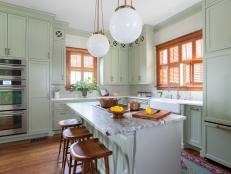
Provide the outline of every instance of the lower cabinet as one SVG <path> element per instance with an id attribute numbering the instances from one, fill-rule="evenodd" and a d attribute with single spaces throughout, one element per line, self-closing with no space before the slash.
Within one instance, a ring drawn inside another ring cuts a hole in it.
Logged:
<path id="1" fill-rule="evenodd" d="M 29 61 L 29 92 L 29 102 L 28 100 L 29 108 L 29 133 L 31 134 L 48 133 L 49 131 L 50 116 L 49 87 L 49 62 L 47 61 Z"/>
<path id="2" fill-rule="evenodd" d="M 53 122 L 52 127 L 53 125 L 52 129 L 55 130 L 53 131 L 60 130 L 60 127 L 58 126 L 58 122 L 65 119 L 71 119 L 75 118 L 76 119 L 80 119 L 80 117 L 77 117 L 76 113 L 73 112 L 75 111 L 73 111 L 67 106 L 65 102 L 54 102 L 53 105 Z M 68 103 L 73 103 L 73 101 L 69 101 Z"/>
<path id="3" fill-rule="evenodd" d="M 190 145 L 201 149 L 202 147 L 202 107 L 198 106 L 189 106 L 187 105 L 185 109 L 186 121 L 184 126 L 185 140 L 186 141 L 185 143 Z"/>
<path id="4" fill-rule="evenodd" d="M 231 125 L 230 127 L 216 124 L 205 122 L 205 157 L 206 157 L 213 160 L 226 166 L 231 167 Z"/>

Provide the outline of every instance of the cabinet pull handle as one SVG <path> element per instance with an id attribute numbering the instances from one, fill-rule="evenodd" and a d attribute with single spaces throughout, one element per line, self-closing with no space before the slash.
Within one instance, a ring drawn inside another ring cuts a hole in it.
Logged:
<path id="1" fill-rule="evenodd" d="M 10 55 L 10 49 L 8 47 L 8 55 Z"/>
<path id="2" fill-rule="evenodd" d="M 198 111 L 200 111 L 200 108 L 191 107 L 191 110 Z"/>
<path id="3" fill-rule="evenodd" d="M 230 128 L 223 126 L 217 125 L 216 128 L 228 131 L 231 131 L 231 128 Z"/>
<path id="4" fill-rule="evenodd" d="M 50 52 L 48 52 L 48 59 L 50 59 Z"/>
<path id="5" fill-rule="evenodd" d="M 122 77 L 120 77 L 120 81 L 122 81 Z"/>
<path id="6" fill-rule="evenodd" d="M 7 57 L 8 53 L 8 48 L 5 48 L 5 54 Z"/>
<path id="7" fill-rule="evenodd" d="M 114 79 L 112 75 L 111 77 L 111 81 L 115 80 Z"/>
<path id="8" fill-rule="evenodd" d="M 141 80 L 141 76 L 139 74 L 138 78 L 139 82 Z"/>

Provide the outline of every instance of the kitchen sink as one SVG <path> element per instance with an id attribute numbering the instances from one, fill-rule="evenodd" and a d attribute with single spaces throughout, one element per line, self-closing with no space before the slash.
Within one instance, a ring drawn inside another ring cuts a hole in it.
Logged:
<path id="1" fill-rule="evenodd" d="M 150 99 L 150 107 L 160 110 L 164 110 L 175 113 L 180 113 L 180 105 L 178 101 L 179 100 L 174 99 L 160 98 L 154 98 Z"/>

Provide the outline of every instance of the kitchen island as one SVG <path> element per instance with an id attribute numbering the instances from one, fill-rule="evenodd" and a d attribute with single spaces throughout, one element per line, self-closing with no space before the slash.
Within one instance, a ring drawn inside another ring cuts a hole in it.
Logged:
<path id="1" fill-rule="evenodd" d="M 103 143 L 111 150 L 113 151 L 113 155 L 110 158 L 110 170 L 112 174 L 176 174 L 180 173 L 181 136 L 181 126 L 184 120 L 184 116 L 173 114 L 171 114 L 164 118 L 158 121 L 154 121 L 143 119 L 133 118 L 131 113 L 127 113 L 123 119 L 113 119 L 111 114 L 104 109 L 99 107 L 99 102 L 85 102 L 83 103 L 68 103 L 67 105 L 76 113 L 76 117 L 80 117 L 89 130 Z M 99 162 L 99 168 L 102 173 L 104 173 L 104 169 L 102 163 Z"/>

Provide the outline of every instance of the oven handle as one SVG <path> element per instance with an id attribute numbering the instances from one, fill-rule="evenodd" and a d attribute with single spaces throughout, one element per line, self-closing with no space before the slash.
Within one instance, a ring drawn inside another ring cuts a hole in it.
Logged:
<path id="1" fill-rule="evenodd" d="M 26 113 L 23 111 L 2 111 L 4 112 L 0 112 L 0 115 L 10 115 L 8 114 L 13 115 L 11 114 L 16 115 L 20 114 L 21 115 Z"/>
<path id="2" fill-rule="evenodd" d="M 0 86 L 0 91 L 7 90 L 24 90 L 26 86 L 14 87 L 6 87 Z"/>
<path id="3" fill-rule="evenodd" d="M 13 66 L 9 65 L 4 65 L 6 64 L 2 65 L 0 63 L 0 68 L 5 69 L 22 69 L 26 67 L 23 65 L 19 66 L 21 65 L 14 65 L 16 66 L 12 65 Z"/>

